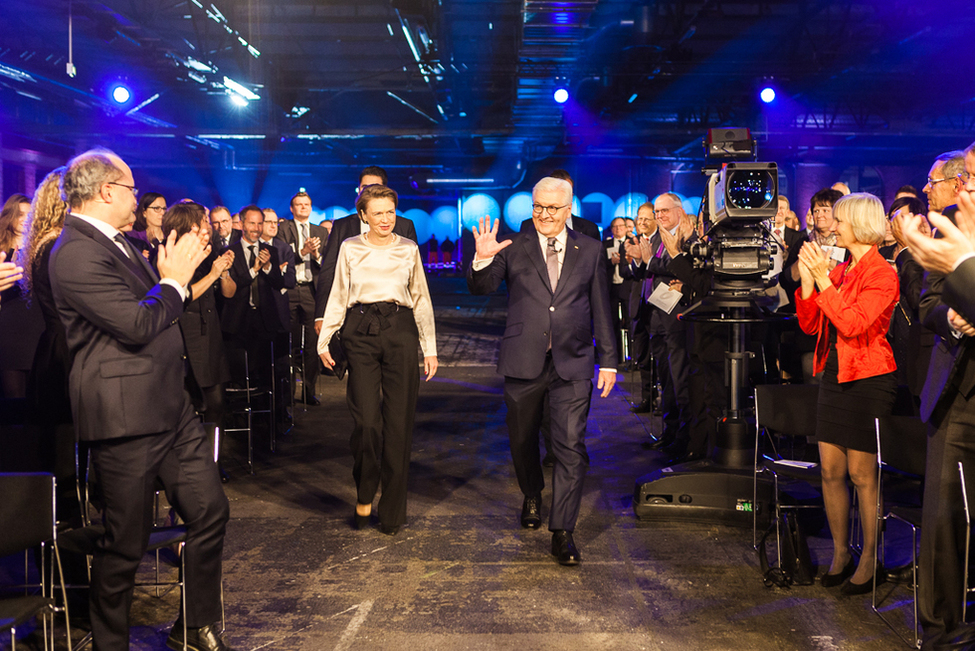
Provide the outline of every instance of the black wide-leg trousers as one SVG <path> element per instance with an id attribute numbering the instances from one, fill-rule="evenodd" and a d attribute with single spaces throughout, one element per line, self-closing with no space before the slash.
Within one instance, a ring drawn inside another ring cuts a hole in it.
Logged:
<path id="1" fill-rule="evenodd" d="M 419 380 L 418 332 L 412 309 L 400 307 L 384 317 L 385 322 L 374 335 L 363 331 L 368 330 L 364 323 L 376 318 L 371 312 L 376 306 L 354 306 L 348 310 L 341 335 L 349 366 L 347 392 L 347 402 L 354 421 L 351 444 L 354 459 L 353 474 L 357 489 L 357 499 L 360 504 L 371 504 L 381 484 L 382 492 L 378 506 L 378 517 L 384 526 L 393 527 L 402 525 L 406 519 L 407 488 L 413 429 Z"/>

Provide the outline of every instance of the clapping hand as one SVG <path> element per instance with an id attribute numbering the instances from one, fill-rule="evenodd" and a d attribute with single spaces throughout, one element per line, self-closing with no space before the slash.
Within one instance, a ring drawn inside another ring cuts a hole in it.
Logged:
<path id="1" fill-rule="evenodd" d="M 953 309 L 949 307 L 947 315 L 950 325 L 958 332 L 965 336 L 971 336 L 975 335 L 975 329 L 965 318 L 960 315 Z"/>
<path id="2" fill-rule="evenodd" d="M 165 243 L 161 243 L 157 249 L 157 266 L 161 279 L 172 279 L 182 286 L 188 285 L 195 271 L 201 262 L 206 258 L 210 251 L 206 233 L 202 233 L 200 227 L 194 226 L 192 230 L 177 239 L 175 230 L 170 231 Z"/>
<path id="3" fill-rule="evenodd" d="M 925 235 L 921 223 L 924 216 L 914 215 L 897 216 L 895 223 L 902 233 L 910 248 L 915 260 L 927 270 L 947 274 L 954 270 L 962 256 L 975 252 L 975 193 L 963 190 L 959 193 L 958 206 L 954 222 L 937 212 L 930 212 L 928 216 L 931 224 L 937 229 L 941 237 L 935 238 Z"/>
<path id="4" fill-rule="evenodd" d="M 13 262 L 6 262 L 6 252 L 0 252 L 0 291 L 6 290 L 22 278 L 23 272 L 23 268 L 19 267 Z"/>
<path id="5" fill-rule="evenodd" d="M 228 250 L 213 261 L 213 268 L 219 275 L 228 270 L 229 270 L 233 263 L 234 259 L 234 254 L 232 250 Z"/>
<path id="6" fill-rule="evenodd" d="M 302 248 L 299 253 L 303 256 L 311 254 L 317 251 L 320 244 L 320 238 L 316 237 L 309 237 L 305 242 Z"/>
<path id="7" fill-rule="evenodd" d="M 681 253 L 681 240 L 680 229 L 678 229 L 678 235 L 672 235 L 666 228 L 660 228 L 659 231 L 661 239 L 665 249 L 672 259 L 676 257 Z"/>
<path id="8" fill-rule="evenodd" d="M 643 260 L 642 249 L 640 244 L 640 240 L 630 238 L 624 244 L 624 248 L 628 261 L 635 261 L 639 262 Z"/>
<path id="9" fill-rule="evenodd" d="M 511 244 L 511 240 L 507 240 L 500 242 L 497 241 L 497 235 L 500 222 L 500 218 L 494 222 L 492 227 L 490 223 L 490 217 L 488 217 L 486 222 L 484 217 L 479 220 L 479 224 L 472 225 L 472 230 L 475 240 L 475 245 L 476 249 L 475 260 L 483 260 L 491 258 L 498 254 L 502 250 Z"/>

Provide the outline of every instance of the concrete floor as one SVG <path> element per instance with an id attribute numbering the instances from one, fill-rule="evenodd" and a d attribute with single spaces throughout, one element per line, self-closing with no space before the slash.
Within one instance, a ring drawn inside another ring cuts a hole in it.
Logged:
<path id="1" fill-rule="evenodd" d="M 492 363 L 504 315 L 502 297 L 474 298 L 456 281 L 434 281 L 442 369 L 433 381 L 421 385 L 412 457 L 408 523 L 395 538 L 350 527 L 355 497 L 348 440 L 351 425 L 343 382 L 324 376 L 319 385 L 323 405 L 296 414 L 296 426 L 272 455 L 261 438 L 255 476 L 245 473 L 243 448 L 232 443 L 224 461 L 233 478 L 226 486 L 232 510 L 225 551 L 226 638 L 239 650 L 497 649 L 523 651 L 549 649 L 625 650 L 826 649 L 888 650 L 907 647 L 870 609 L 870 597 L 846 598 L 820 587 L 764 588 L 750 530 L 720 525 L 640 522 L 631 505 L 635 478 L 661 466 L 663 455 L 640 448 L 655 423 L 627 411 L 637 387 L 634 374 L 625 374 L 610 397 L 593 399 L 588 435 L 591 462 L 576 538 L 584 559 L 579 568 L 560 567 L 549 553 L 550 533 L 522 529 L 518 522 L 521 500 L 509 458 L 500 380 Z M 176 594 L 158 599 L 140 591 L 133 609 L 133 649 L 162 649 L 177 606 Z M 909 592 L 899 587 L 888 613 L 907 632 Z M 825 530 L 810 539 L 815 562 L 829 562 Z"/>

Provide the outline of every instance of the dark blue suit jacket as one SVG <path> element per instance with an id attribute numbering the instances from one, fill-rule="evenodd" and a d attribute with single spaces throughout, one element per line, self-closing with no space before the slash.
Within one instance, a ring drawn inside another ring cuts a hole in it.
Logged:
<path id="1" fill-rule="evenodd" d="M 551 330 L 552 356 L 558 376 L 565 380 L 591 379 L 594 374 L 594 336 L 602 365 L 616 368 L 616 343 L 611 321 L 604 252 L 601 242 L 567 229 L 566 249 L 557 288 L 551 288 L 546 265 L 536 231 L 513 235 L 511 244 L 500 252 L 486 268 L 475 272 L 471 266 L 468 276 L 468 287 L 473 294 L 486 294 L 495 291 L 502 281 L 506 282 L 509 296 L 507 322 L 501 345 L 498 370 L 503 376 L 521 379 L 533 379 L 542 374 Z"/>
<path id="2" fill-rule="evenodd" d="M 169 431 L 179 421 L 188 397 L 184 390 L 185 362 L 183 341 L 177 321 L 184 307 L 178 291 L 169 285 L 159 284 L 156 274 L 142 256 L 127 257 L 112 240 L 84 220 L 68 215 L 63 230 L 54 247 L 49 265 L 53 293 L 66 333 L 70 356 L 72 360 L 69 383 L 74 422 L 81 440 L 94 441 Z"/>
<path id="3" fill-rule="evenodd" d="M 281 290 L 295 287 L 294 259 L 290 247 L 276 239 L 272 241 L 273 247 L 260 241 L 260 249 L 267 248 L 270 252 L 270 270 L 266 273 L 261 271 L 252 280 L 248 266 L 248 252 L 243 248 L 249 244 L 241 238 L 229 248 L 234 251 L 234 262 L 230 269 L 230 275 L 238 287 L 233 298 L 225 299 L 221 317 L 222 329 L 230 335 L 240 334 L 246 323 L 246 314 L 250 304 L 250 289 L 252 282 L 258 282 L 259 302 L 259 309 L 266 331 L 274 333 L 283 333 L 289 331 L 290 317 L 287 295 L 282 297 Z M 284 275 L 280 269 L 280 265 L 286 261 L 290 262 Z"/>

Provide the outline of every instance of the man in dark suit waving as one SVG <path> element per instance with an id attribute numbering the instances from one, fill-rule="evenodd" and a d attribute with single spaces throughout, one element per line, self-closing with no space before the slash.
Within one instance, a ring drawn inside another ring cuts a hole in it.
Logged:
<path id="1" fill-rule="evenodd" d="M 368 225 L 364 223 L 356 212 L 334 221 L 323 255 L 320 272 L 316 288 L 315 322 L 316 342 L 323 318 L 334 277 L 340 246 L 344 240 L 364 233 L 368 231 Z M 388 185 L 388 177 L 384 169 L 377 166 L 370 166 L 363 169 L 360 173 L 357 193 L 368 185 Z M 417 242 L 417 236 L 414 224 L 410 219 L 398 215 L 393 229 L 394 233 Z"/>
<path id="2" fill-rule="evenodd" d="M 508 287 L 509 305 L 505 334 L 501 344 L 498 371 L 505 376 L 504 391 L 512 459 L 524 499 L 521 520 L 525 528 L 537 528 L 541 525 L 540 504 L 544 480 L 540 460 L 538 434 L 546 394 L 550 403 L 550 427 L 554 451 L 553 495 L 549 529 L 553 532 L 552 551 L 561 565 L 577 565 L 582 560 L 572 537 L 579 511 L 584 477 L 589 461 L 584 440 L 590 404 L 594 361 L 593 338 L 594 333 L 601 363 L 597 386 L 605 398 L 616 383 L 616 346 L 610 315 L 604 253 L 600 242 L 567 229 L 565 225 L 571 209 L 572 189 L 568 182 L 546 176 L 533 189 L 533 230 L 498 243 L 496 222 L 493 227 L 483 221 L 474 229 L 476 253 L 467 281 L 473 295 L 494 292 L 504 280 Z"/>
<path id="3" fill-rule="evenodd" d="M 69 163 L 62 189 L 71 210 L 51 256 L 50 271 L 54 296 L 65 328 L 72 361 L 69 383 L 74 422 L 80 439 L 88 442 L 103 504 L 105 535 L 97 541 L 92 566 L 91 618 L 95 649 L 119 651 L 129 649 L 129 613 L 136 571 L 146 547 L 153 516 L 153 488 L 157 476 L 162 480 L 169 500 L 187 526 L 185 590 L 186 619 L 177 621 L 167 642 L 171 649 L 183 648 L 185 621 L 190 649 L 229 650 L 218 635 L 221 612 L 221 555 L 229 508 L 207 438 L 184 389 L 185 360 L 183 341 L 176 321 L 182 312 L 192 274 L 210 250 L 196 231 L 176 240 L 174 231 L 158 250 L 158 275 L 118 231 L 133 220 L 137 193 L 130 168 L 113 153 L 96 150 L 80 155 Z"/>

